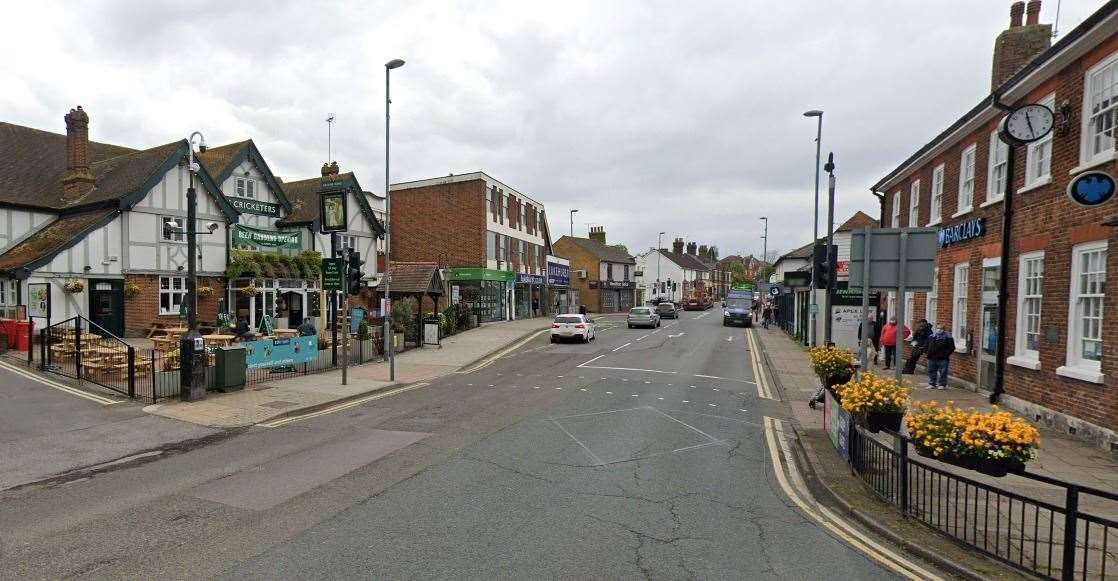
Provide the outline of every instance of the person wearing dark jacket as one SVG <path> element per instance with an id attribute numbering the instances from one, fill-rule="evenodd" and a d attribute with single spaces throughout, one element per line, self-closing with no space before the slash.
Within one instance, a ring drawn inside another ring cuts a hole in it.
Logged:
<path id="1" fill-rule="evenodd" d="M 939 325 L 929 339 L 927 351 L 927 366 L 929 382 L 925 389 L 937 389 L 942 390 L 946 389 L 949 367 L 949 358 L 955 351 L 956 347 L 955 342 L 949 331 Z"/>
<path id="2" fill-rule="evenodd" d="M 307 318 L 298 326 L 297 330 L 300 336 L 313 336 L 317 334 L 317 331 L 315 326 L 309 318 Z"/>
<path id="3" fill-rule="evenodd" d="M 916 366 L 921 356 L 927 351 L 928 343 L 932 333 L 932 328 L 926 319 L 921 319 L 912 335 L 912 343 L 910 355 L 905 364 L 903 370 L 903 374 L 914 374 Z"/>

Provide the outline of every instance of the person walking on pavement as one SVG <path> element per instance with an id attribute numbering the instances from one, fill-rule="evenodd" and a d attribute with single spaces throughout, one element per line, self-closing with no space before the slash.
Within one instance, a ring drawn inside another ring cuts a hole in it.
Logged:
<path id="1" fill-rule="evenodd" d="M 921 356 L 927 351 L 928 341 L 932 333 L 932 328 L 926 319 L 921 319 L 912 335 L 912 346 L 910 355 L 905 364 L 903 371 L 904 374 L 914 374 L 916 366 Z"/>
<path id="2" fill-rule="evenodd" d="M 871 319 L 869 323 L 869 333 L 866 334 L 865 342 L 867 350 L 872 353 L 873 361 L 874 366 L 878 364 L 879 354 L 878 340 L 879 336 L 877 329 L 877 324 L 875 319 Z M 863 339 L 863 332 L 862 323 L 859 323 L 858 332 L 858 339 L 860 343 Z"/>
<path id="3" fill-rule="evenodd" d="M 955 342 L 949 331 L 941 325 L 937 325 L 935 330 L 929 338 L 927 350 L 927 366 L 929 382 L 925 389 L 946 389 L 949 367 L 949 359 L 956 349 Z"/>
<path id="4" fill-rule="evenodd" d="M 891 316 L 888 322 L 882 329 L 880 337 L 880 344 L 884 347 L 885 353 L 885 364 L 884 369 L 889 370 L 896 362 L 897 356 L 898 330 L 895 316 Z M 908 336 L 910 331 L 907 327 L 903 327 L 901 341 Z"/>

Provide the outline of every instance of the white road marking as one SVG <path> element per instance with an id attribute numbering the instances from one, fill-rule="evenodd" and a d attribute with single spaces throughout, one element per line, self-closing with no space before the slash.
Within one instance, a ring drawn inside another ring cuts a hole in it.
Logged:
<path id="1" fill-rule="evenodd" d="M 711 407 L 717 407 L 717 404 L 713 403 L 712 403 L 707 404 Z"/>
<path id="2" fill-rule="evenodd" d="M 681 332 L 677 334 L 668 334 L 668 338 L 674 338 L 681 337 L 687 334 L 685 333 L 687 332 Z"/>
<path id="3" fill-rule="evenodd" d="M 734 378 L 730 378 L 708 375 L 696 374 L 693 376 L 709 379 L 715 379 L 719 380 L 741 382 L 739 383 L 756 384 L 752 381 Z"/>
<path id="4" fill-rule="evenodd" d="M 647 380 L 643 382 L 646 384 L 650 384 L 653 382 L 649 381 L 647 381 Z"/>
<path id="5" fill-rule="evenodd" d="M 125 400 L 117 400 L 73 388 L 21 369 L 5 362 L 0 362 L 0 368 L 41 384 L 69 394 L 89 400 L 106 406 L 121 403 Z"/>
<path id="6" fill-rule="evenodd" d="M 657 397 L 657 399 L 662 401 L 663 400 L 665 399 L 662 397 Z"/>
<path id="7" fill-rule="evenodd" d="M 678 372 L 672 371 L 666 371 L 646 369 L 621 367 L 599 366 L 585 366 L 586 368 L 595 369 L 630 371 L 665 374 L 675 374 Z M 602 377 L 603 381 L 608 378 Z"/>
<path id="8" fill-rule="evenodd" d="M 697 428 L 678 419 L 656 408 L 647 408 L 653 410 L 665 417 L 680 424 L 705 437 L 712 442 L 718 442 L 719 440 Z"/>
<path id="9" fill-rule="evenodd" d="M 695 320 L 701 319 L 711 314 L 711 310 L 707 312 L 703 313 L 696 317 L 695 316 Z"/>
<path id="10" fill-rule="evenodd" d="M 491 356 L 474 366 L 468 369 L 455 371 L 455 373 L 465 374 L 473 372 L 488 366 L 508 354 L 516 350 L 541 335 L 550 331 L 550 327 L 534 333 L 515 343 L 509 347 Z"/>
<path id="11" fill-rule="evenodd" d="M 661 329 L 658 329 L 654 331 L 650 334 L 654 335 L 660 332 Z"/>
<path id="12" fill-rule="evenodd" d="M 577 366 L 578 367 L 583 367 L 598 360 L 599 359 L 600 359 L 605 356 L 604 355 L 600 355 L 598 356 L 593 358 Z"/>
<path id="13" fill-rule="evenodd" d="M 622 382 L 628 382 L 629 380 L 625 378 L 622 378 Z M 603 379 L 605 379 L 604 377 Z"/>
<path id="14" fill-rule="evenodd" d="M 580 388 L 580 391 L 583 392 L 587 392 L 587 389 L 585 388 Z"/>
<path id="15" fill-rule="evenodd" d="M 632 394 L 631 397 L 638 397 L 638 394 Z"/>
<path id="16" fill-rule="evenodd" d="M 719 391 L 719 388 L 713 388 L 713 391 Z"/>
<path id="17" fill-rule="evenodd" d="M 682 400 L 682 403 L 690 403 L 689 400 Z"/>
<path id="18" fill-rule="evenodd" d="M 553 420 L 551 421 L 580 446 L 591 459 L 596 464 L 600 466 L 604 463 L 584 444 L 579 440 L 557 421 Z"/>
<path id="19" fill-rule="evenodd" d="M 644 409 L 643 407 L 635 407 L 631 408 L 618 409 L 596 412 L 591 412 L 548 418 L 549 421 L 577 418 L 600 415 L 605 415 L 630 411 L 634 411 Z"/>
<path id="20" fill-rule="evenodd" d="M 747 420 L 705 413 L 686 410 L 676 410 L 667 410 L 673 413 L 680 413 L 689 414 L 707 417 L 736 422 L 739 423 L 755 425 L 760 426 L 761 424 Z"/>
<path id="21" fill-rule="evenodd" d="M 372 401 L 393 396 L 405 392 L 428 386 L 430 382 L 422 382 L 383 392 L 375 393 L 371 395 L 339 404 L 317 411 L 301 415 L 289 417 L 267 422 L 257 424 L 258 426 L 270 428 L 277 427 L 291 423 L 333 413 L 347 409 Z"/>
<path id="22" fill-rule="evenodd" d="M 909 579 L 941 579 L 939 577 L 865 535 L 812 498 L 795 464 L 783 427 L 783 422 L 767 416 L 763 418 L 764 433 L 776 477 L 780 486 L 789 499 L 807 515 L 824 527 L 836 537 L 893 571 Z M 789 474 L 786 478 L 785 468 Z"/>
<path id="23" fill-rule="evenodd" d="M 616 352 L 632 344 L 631 342 L 620 346 L 612 350 L 614 352 Z"/>
<path id="24" fill-rule="evenodd" d="M 541 387 L 539 386 L 533 386 L 533 389 L 541 389 Z"/>
<path id="25" fill-rule="evenodd" d="M 726 338 L 727 343 L 728 342 L 732 342 L 733 338 L 734 337 L 730 336 Z"/>
<path id="26" fill-rule="evenodd" d="M 645 335 L 640 337 L 635 341 L 639 342 L 648 337 L 650 335 Z"/>
<path id="27" fill-rule="evenodd" d="M 758 397 L 769 399 L 774 399 L 765 378 L 764 370 L 759 353 L 758 342 L 755 337 L 753 329 L 747 329 L 747 340 L 749 347 L 749 352 L 754 376 L 757 381 L 755 385 L 757 386 Z"/>
<path id="28" fill-rule="evenodd" d="M 613 395 L 613 392 L 609 391 L 607 391 L 606 394 L 609 395 Z"/>

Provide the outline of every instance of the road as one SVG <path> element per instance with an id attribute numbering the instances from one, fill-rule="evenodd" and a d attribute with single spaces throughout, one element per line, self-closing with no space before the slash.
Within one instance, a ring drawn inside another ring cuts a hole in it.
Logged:
<path id="1" fill-rule="evenodd" d="M 601 317 L 599 338 L 590 344 L 550 344 L 545 334 L 467 372 L 396 390 L 307 417 L 275 422 L 204 447 L 72 482 L 0 493 L 0 522 L 5 523 L 1 577 L 334 578 L 697 579 L 806 578 L 881 579 L 907 575 L 888 551 L 859 550 L 859 536 L 820 516 L 822 509 L 794 495 L 798 476 L 774 431 L 788 410 L 768 382 L 756 377 L 748 330 L 723 328 L 718 311 L 688 312 L 657 330 L 627 329 L 617 317 Z"/>

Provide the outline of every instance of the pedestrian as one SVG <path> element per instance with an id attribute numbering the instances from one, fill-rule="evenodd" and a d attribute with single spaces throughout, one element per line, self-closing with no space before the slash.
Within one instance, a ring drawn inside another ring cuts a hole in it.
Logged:
<path id="1" fill-rule="evenodd" d="M 929 382 L 925 389 L 938 389 L 942 390 L 946 388 L 949 369 L 949 359 L 956 349 L 955 342 L 949 331 L 941 325 L 937 325 L 928 341 L 927 354 L 927 366 Z"/>
<path id="2" fill-rule="evenodd" d="M 305 318 L 302 322 L 297 328 L 297 330 L 300 336 L 313 336 L 317 334 L 317 330 L 310 318 Z"/>
<path id="3" fill-rule="evenodd" d="M 765 306 L 763 313 L 762 320 L 763 328 L 767 329 L 773 317 L 773 311 L 771 306 Z"/>
<path id="4" fill-rule="evenodd" d="M 582 315 L 586 315 L 587 313 L 587 309 L 585 305 L 580 303 L 579 308 L 579 314 Z"/>
<path id="5" fill-rule="evenodd" d="M 912 335 L 912 345 L 910 355 L 905 364 L 903 371 L 904 374 L 914 374 L 916 366 L 921 356 L 927 352 L 928 342 L 933 330 L 931 326 L 926 319 L 921 319 Z"/>
<path id="6" fill-rule="evenodd" d="M 254 338 L 255 334 L 250 327 L 247 319 L 243 317 L 240 317 L 237 322 L 234 333 L 237 341 L 250 341 Z"/>
<path id="7" fill-rule="evenodd" d="M 895 316 L 891 316 L 886 324 L 882 329 L 880 337 L 880 343 L 885 351 L 885 364 L 884 369 L 889 370 L 896 362 L 897 356 L 898 330 Z M 907 327 L 903 327 L 900 340 L 903 342 L 904 338 L 908 336 L 910 332 Z"/>
<path id="8" fill-rule="evenodd" d="M 532 303 L 533 316 L 539 316 L 539 309 L 540 303 L 538 298 L 533 298 Z"/>

